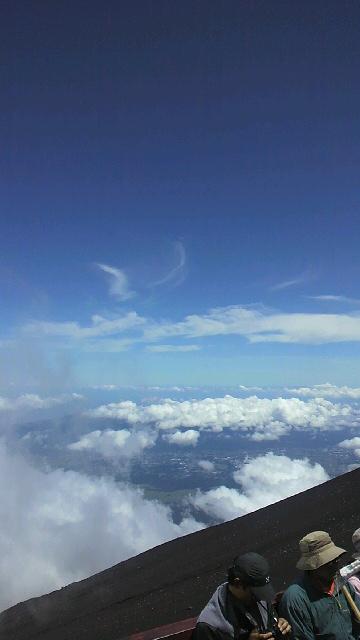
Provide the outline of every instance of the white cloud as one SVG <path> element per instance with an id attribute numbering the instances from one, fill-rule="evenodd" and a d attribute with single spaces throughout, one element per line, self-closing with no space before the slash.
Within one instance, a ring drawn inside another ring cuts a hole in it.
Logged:
<path id="1" fill-rule="evenodd" d="M 182 432 L 180 431 L 175 431 L 174 433 L 170 433 L 163 436 L 170 444 L 174 444 L 182 446 L 196 446 L 200 435 L 200 432 L 190 429 Z"/>
<path id="2" fill-rule="evenodd" d="M 179 345 L 162 344 L 158 345 L 148 345 L 146 349 L 151 352 L 156 352 L 160 353 L 165 352 L 189 352 L 196 351 L 200 350 L 200 346 L 192 344 L 188 345 Z"/>
<path id="3" fill-rule="evenodd" d="M 215 470 L 215 465 L 211 461 L 205 460 L 199 460 L 198 462 L 198 466 L 203 470 L 206 472 L 210 473 Z"/>
<path id="4" fill-rule="evenodd" d="M 82 350 L 89 353 L 121 353 L 130 349 L 138 340 L 134 338 L 118 339 L 120 338 L 112 339 L 105 339 L 101 338 L 85 342 L 82 346 Z"/>
<path id="5" fill-rule="evenodd" d="M 48 336 L 67 339 L 67 345 L 73 339 L 78 347 L 80 340 L 87 345 L 87 350 L 117 351 L 126 349 L 135 343 L 143 342 L 154 343 L 161 341 L 161 345 L 149 345 L 148 349 L 158 351 L 171 348 L 181 349 L 181 345 L 168 345 L 166 340 L 170 338 L 179 338 L 190 339 L 224 335 L 238 335 L 253 343 L 266 342 L 317 344 L 360 341 L 360 314 L 321 314 L 299 313 L 277 313 L 258 307 L 232 306 L 212 309 L 205 315 L 189 315 L 179 322 L 164 322 L 142 317 L 133 311 L 117 318 L 109 319 L 99 315 L 92 316 L 90 326 L 81 327 L 76 321 L 62 322 L 35 321 L 23 326 L 23 333 L 39 337 Z M 199 345 L 184 345 L 183 350 L 194 350 Z M 109 336 L 117 336 L 130 333 L 121 339 L 109 340 Z"/>
<path id="6" fill-rule="evenodd" d="M 106 458 L 115 460 L 121 458 L 131 458 L 140 454 L 146 448 L 154 445 L 158 434 L 148 431 L 130 431 L 125 429 L 116 431 L 109 429 L 103 431 L 96 430 L 86 434 L 78 441 L 70 444 L 68 448 L 75 451 L 88 450 L 93 450 Z"/>
<path id="7" fill-rule="evenodd" d="M 73 401 L 82 400 L 83 396 L 81 394 L 73 393 L 71 394 L 66 394 L 56 397 L 41 397 L 37 394 L 24 394 L 15 398 L 11 398 L 0 396 L 0 411 L 14 411 L 24 409 L 31 409 L 35 410 L 40 409 L 46 409 L 58 405 Z"/>
<path id="8" fill-rule="evenodd" d="M 347 471 L 352 471 L 356 469 L 359 469 L 360 467 L 360 462 L 359 464 L 355 463 L 353 464 L 349 464 L 347 467 Z"/>
<path id="9" fill-rule="evenodd" d="M 35 335 L 41 335 L 74 339 L 89 339 L 103 336 L 114 335 L 128 331 L 137 328 L 145 323 L 145 319 L 138 315 L 133 311 L 115 319 L 107 319 L 99 315 L 93 315 L 91 319 L 92 321 L 92 326 L 86 327 L 82 327 L 76 322 L 48 322 L 38 321 L 30 323 L 24 327 L 25 332 Z"/>
<path id="10" fill-rule="evenodd" d="M 309 275 L 308 273 L 304 273 L 299 276 L 292 279 L 286 280 L 278 283 L 278 284 L 274 285 L 269 289 L 272 291 L 277 291 L 287 289 L 294 286 L 300 285 L 309 280 Z"/>
<path id="11" fill-rule="evenodd" d="M 360 437 L 353 437 L 355 438 L 345 440 L 338 444 L 343 448 L 349 449 L 353 450 L 353 451 L 356 456 L 360 458 Z"/>
<path id="12" fill-rule="evenodd" d="M 144 331 L 145 338 L 149 340 L 157 340 L 165 337 L 178 336 L 194 338 L 215 335 L 241 335 L 253 343 L 266 342 L 317 344 L 350 341 L 360 341 L 360 315 L 356 314 L 275 313 L 248 307 L 231 306 L 213 309 L 204 315 L 189 315 L 183 321 L 176 323 L 163 323 L 148 325 Z"/>
<path id="13" fill-rule="evenodd" d="M 206 492 L 199 491 L 189 499 L 192 505 L 220 521 L 232 519 L 253 511 L 310 488 L 329 479 L 327 474 L 320 464 L 311 464 L 308 459 L 291 459 L 286 456 L 279 456 L 270 452 L 265 455 L 257 457 L 244 463 L 242 467 L 234 474 L 235 481 L 242 486 L 242 490 L 221 486 Z"/>
<path id="14" fill-rule="evenodd" d="M 109 291 L 110 295 L 114 297 L 120 301 L 125 301 L 136 296 L 135 292 L 130 290 L 129 287 L 128 279 L 124 271 L 114 267 L 101 263 L 97 263 L 98 267 L 109 276 Z"/>
<path id="15" fill-rule="evenodd" d="M 127 421 L 130 425 L 139 424 L 153 424 L 156 428 L 165 430 L 183 428 L 206 430 L 217 432 L 227 429 L 243 431 L 255 440 L 275 440 L 294 429 L 327 430 L 335 430 L 345 425 L 354 426 L 360 422 L 360 411 L 350 405 L 336 404 L 321 398 L 316 398 L 306 401 L 295 398 L 260 399 L 256 396 L 237 398 L 227 395 L 221 398 L 207 398 L 200 400 L 179 401 L 170 399 L 147 405 L 139 405 L 131 401 L 125 401 L 100 406 L 87 412 L 89 417 L 116 419 Z"/>
<path id="16" fill-rule="evenodd" d="M 360 303 L 360 299 L 354 298 L 349 297 L 341 295 L 333 295 L 328 295 L 307 296 L 308 298 L 319 301 L 332 302 L 340 302 L 352 304 L 358 304 Z"/>
<path id="17" fill-rule="evenodd" d="M 345 397 L 353 399 L 360 399 L 360 388 L 354 388 L 346 386 L 337 386 L 330 383 L 322 383 L 324 384 L 315 385 L 311 387 L 285 388 L 285 391 L 297 395 L 307 397 L 322 397 L 341 398 Z"/>
<path id="18" fill-rule="evenodd" d="M 164 277 L 152 283 L 150 286 L 156 287 L 162 285 L 167 284 L 171 284 L 176 286 L 182 283 L 185 277 L 186 255 L 185 247 L 182 242 L 178 241 L 174 243 L 174 250 L 175 254 L 176 264 Z"/>
<path id="19" fill-rule="evenodd" d="M 0 610 L 10 606 L 19 601 L 51 591 L 69 583 L 82 579 L 163 542 L 198 529 L 203 526 L 190 517 L 177 525 L 172 520 L 171 511 L 163 505 L 145 499 L 141 491 L 107 478 L 94 478 L 72 471 L 57 470 L 45 473 L 32 467 L 20 456 L 10 454 L 0 442 L 0 516 L 1 524 L 0 547 Z"/>
<path id="20" fill-rule="evenodd" d="M 111 391 L 116 390 L 120 388 L 118 385 L 112 384 L 103 384 L 101 385 L 94 385 L 90 386 L 91 389 L 96 390 L 102 390 Z"/>

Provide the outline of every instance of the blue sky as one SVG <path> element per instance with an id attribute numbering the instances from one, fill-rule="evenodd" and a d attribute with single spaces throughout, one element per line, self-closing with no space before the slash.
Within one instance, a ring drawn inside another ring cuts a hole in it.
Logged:
<path id="1" fill-rule="evenodd" d="M 51 384 L 241 384 L 354 384 L 358 382 L 360 329 L 359 192 L 360 129 L 359 38 L 360 9 L 358 2 L 291 3 L 247 2 L 178 2 L 96 3 L 4 3 L 1 40 L 3 64 L 0 241 L 0 385 L 21 387 Z"/>

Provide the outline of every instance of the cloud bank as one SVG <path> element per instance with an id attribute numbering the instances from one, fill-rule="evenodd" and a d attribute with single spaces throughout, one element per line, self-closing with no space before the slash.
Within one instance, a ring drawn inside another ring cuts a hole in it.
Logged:
<path id="1" fill-rule="evenodd" d="M 139 405 L 132 401 L 126 401 L 104 405 L 86 413 L 89 417 L 115 419 L 125 421 L 130 425 L 151 425 L 160 430 L 169 430 L 183 428 L 220 432 L 226 429 L 242 431 L 254 440 L 274 440 L 289 433 L 292 429 L 299 430 L 307 429 L 324 431 L 333 430 L 345 425 L 358 425 L 360 420 L 360 410 L 347 404 L 336 404 L 322 398 L 316 398 L 306 401 L 295 398 L 260 399 L 256 396 L 245 398 L 236 398 L 228 395 L 222 398 L 207 398 L 200 400 L 179 401 L 168 399 L 161 402 L 148 405 Z"/>
<path id="2" fill-rule="evenodd" d="M 23 409 L 35 410 L 40 409 L 46 409 L 69 402 L 83 399 L 83 395 L 76 393 L 70 394 L 63 394 L 57 397 L 41 397 L 37 394 L 24 394 L 14 398 L 0 396 L 0 411 L 15 411 Z"/>
<path id="3" fill-rule="evenodd" d="M 286 388 L 285 391 L 297 395 L 307 397 L 324 397 L 341 398 L 345 397 L 356 400 L 360 398 L 360 388 L 354 388 L 346 386 L 338 386 L 327 383 L 316 385 L 312 387 Z"/>
<path id="4" fill-rule="evenodd" d="M 199 529 L 203 526 L 190 517 L 178 524 L 173 523 L 171 511 L 162 504 L 145 499 L 141 491 L 123 483 L 116 483 L 110 478 L 92 478 L 79 472 L 58 470 L 45 473 L 32 467 L 20 456 L 9 453 L 4 443 L 0 441 L 0 515 L 1 523 L 0 546 L 0 609 L 4 609 L 19 601 L 51 591 L 74 581 L 82 579 L 163 542 Z"/>
<path id="5" fill-rule="evenodd" d="M 241 516 L 317 485 L 330 479 L 321 465 L 317 464 L 312 464 L 306 459 L 291 459 L 285 456 L 279 456 L 270 452 L 265 455 L 247 461 L 239 470 L 234 473 L 234 480 L 241 485 L 241 490 L 224 486 L 205 492 L 197 491 L 190 501 L 195 508 L 218 520 L 224 521 Z"/>

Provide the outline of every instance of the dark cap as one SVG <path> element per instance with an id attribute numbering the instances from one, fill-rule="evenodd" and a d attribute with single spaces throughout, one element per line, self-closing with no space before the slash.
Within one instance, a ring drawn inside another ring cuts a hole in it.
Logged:
<path id="1" fill-rule="evenodd" d="M 257 601 L 264 600 L 271 603 L 276 593 L 275 592 L 270 582 L 269 569 L 269 565 L 266 559 L 262 556 L 254 552 L 249 552 L 235 558 L 233 565 L 235 572 L 240 574 L 245 585 L 250 587 L 250 589 Z"/>

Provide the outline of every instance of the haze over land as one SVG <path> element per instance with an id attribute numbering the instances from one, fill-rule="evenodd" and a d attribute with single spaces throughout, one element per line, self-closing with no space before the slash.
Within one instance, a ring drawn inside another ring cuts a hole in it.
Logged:
<path id="1" fill-rule="evenodd" d="M 245 513 L 322 482 L 360 464 L 360 346 L 359 179 L 360 89 L 358 84 L 360 7 L 355 1 L 320 4 L 254 1 L 237 3 L 141 2 L 131 7 L 111 1 L 104 8 L 92 2 L 42 6 L 15 2 L 5 5 L 0 34 L 6 68 L 2 96 L 3 127 L 1 133 L 3 150 L 0 231 L 0 585 L 0 609 L 84 577 L 166 540 Z"/>

